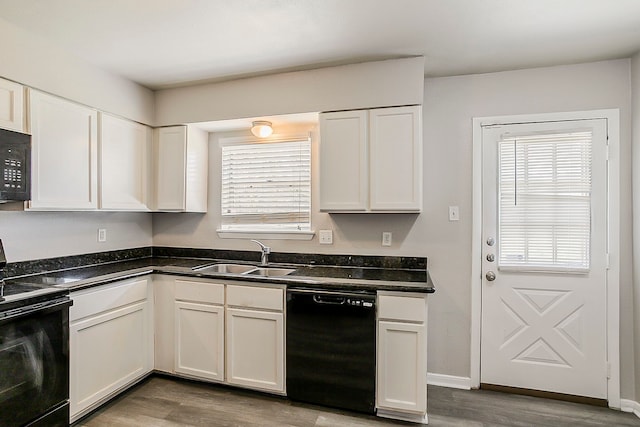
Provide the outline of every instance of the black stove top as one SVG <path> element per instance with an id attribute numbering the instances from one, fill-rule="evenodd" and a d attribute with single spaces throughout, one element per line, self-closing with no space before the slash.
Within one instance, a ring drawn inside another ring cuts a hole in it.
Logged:
<path id="1" fill-rule="evenodd" d="M 30 283 L 17 280 L 4 281 L 0 280 L 0 311 L 10 308 L 29 305 L 36 302 L 54 298 L 60 295 L 64 295 L 69 292 L 49 285 Z"/>

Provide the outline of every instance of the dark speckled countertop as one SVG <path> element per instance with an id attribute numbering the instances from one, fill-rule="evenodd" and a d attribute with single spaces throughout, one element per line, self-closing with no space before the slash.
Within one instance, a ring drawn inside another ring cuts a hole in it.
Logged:
<path id="1" fill-rule="evenodd" d="M 235 258 L 203 258 L 184 256 L 147 256 L 141 258 L 99 262 L 84 266 L 77 266 L 15 277 L 7 280 L 8 287 L 13 283 L 34 283 L 62 287 L 73 291 L 138 276 L 155 273 L 236 281 L 250 282 L 258 284 L 276 284 L 288 286 L 299 286 L 308 288 L 368 291 L 387 290 L 406 292 L 433 293 L 435 288 L 426 268 L 391 268 L 381 262 L 379 266 L 339 265 L 320 265 L 276 262 L 270 263 L 269 267 L 285 267 L 295 270 L 288 275 L 267 277 L 241 274 L 214 273 L 194 270 L 198 268 L 217 263 L 233 263 L 257 266 L 257 262 L 246 260 L 242 255 Z M 59 263 L 55 266 L 64 266 L 65 263 Z"/>

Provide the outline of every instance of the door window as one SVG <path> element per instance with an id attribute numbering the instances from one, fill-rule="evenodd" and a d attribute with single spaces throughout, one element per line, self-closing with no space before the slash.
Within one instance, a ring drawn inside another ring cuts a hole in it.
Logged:
<path id="1" fill-rule="evenodd" d="M 587 272 L 590 267 L 592 130 L 577 130 L 560 133 L 518 135 L 504 134 L 498 142 L 498 243 L 498 265 L 500 269 L 510 269 L 522 271 L 550 271 Z"/>

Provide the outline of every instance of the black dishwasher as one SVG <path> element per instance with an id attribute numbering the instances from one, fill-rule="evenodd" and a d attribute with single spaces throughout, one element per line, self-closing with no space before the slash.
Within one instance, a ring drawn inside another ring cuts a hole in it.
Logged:
<path id="1" fill-rule="evenodd" d="M 346 292 L 325 290 L 288 288 L 287 294 L 286 350 L 287 392 L 289 399 L 368 413 L 374 413 L 375 405 L 376 314 L 376 293 L 366 292 Z"/>

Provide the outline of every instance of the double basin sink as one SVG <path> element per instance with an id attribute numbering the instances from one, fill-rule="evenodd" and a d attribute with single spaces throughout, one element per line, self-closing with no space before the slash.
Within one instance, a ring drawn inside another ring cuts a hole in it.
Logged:
<path id="1" fill-rule="evenodd" d="M 295 269 L 275 267 L 258 267 L 251 265 L 224 263 L 217 263 L 217 264 L 201 266 L 193 269 L 193 271 L 201 273 L 210 273 L 227 274 L 253 276 L 266 277 L 281 277 L 293 273 Z"/>

